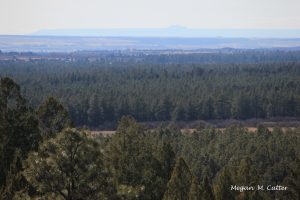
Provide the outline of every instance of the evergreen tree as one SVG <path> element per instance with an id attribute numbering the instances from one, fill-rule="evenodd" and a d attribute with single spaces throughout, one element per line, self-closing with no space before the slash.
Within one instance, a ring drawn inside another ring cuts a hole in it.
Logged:
<path id="1" fill-rule="evenodd" d="M 210 183 L 208 178 L 206 175 L 204 179 L 203 180 L 203 181 L 200 186 L 201 196 L 200 200 L 215 200 L 214 195 L 211 183 Z"/>
<path id="2" fill-rule="evenodd" d="M 185 110 L 184 109 L 182 105 L 180 104 L 176 106 L 172 114 L 172 120 L 175 121 L 185 120 L 186 118 Z"/>
<path id="3" fill-rule="evenodd" d="M 18 192 L 19 191 L 27 187 L 27 182 L 25 181 L 21 171 L 22 167 L 22 163 L 20 151 L 18 148 L 15 152 L 15 154 L 13 156 L 13 160 L 10 165 L 10 167 L 7 173 L 6 172 L 6 177 L 4 185 L 4 187 L 0 188 L 0 199 L 3 200 L 8 200 L 13 199 Z"/>
<path id="4" fill-rule="evenodd" d="M 237 182 L 241 185 L 256 185 L 257 183 L 257 176 L 255 168 L 250 167 L 253 166 L 251 158 L 247 156 L 247 157 L 241 160 L 238 168 L 237 175 Z"/>
<path id="5" fill-rule="evenodd" d="M 0 81 L 0 158 L 1 162 L 0 167 L 0 190 L 12 194 L 19 189 L 20 184 L 24 182 L 14 179 L 22 168 L 22 166 L 19 161 L 26 158 L 28 152 L 36 149 L 41 138 L 38 126 L 38 121 L 32 110 L 27 106 L 25 99 L 21 95 L 19 86 L 10 78 L 1 78 Z M 19 164 L 13 165 L 17 162 Z"/>
<path id="6" fill-rule="evenodd" d="M 191 121 L 192 120 L 196 120 L 197 118 L 197 113 L 198 111 L 196 107 L 193 103 L 189 102 L 187 108 L 187 120 Z"/>
<path id="7" fill-rule="evenodd" d="M 237 97 L 232 106 L 232 116 L 237 119 L 248 119 L 252 117 L 251 109 L 252 111 L 253 107 L 252 109 L 250 103 L 250 98 L 248 95 L 246 98 L 245 94 L 241 94 L 238 96 Z"/>
<path id="8" fill-rule="evenodd" d="M 175 164 L 175 154 L 170 144 L 171 143 L 168 143 L 164 142 L 159 153 L 159 159 L 162 164 L 162 168 L 161 173 L 162 171 L 162 177 L 164 177 L 166 185 L 169 180 L 171 176 L 172 170 Z"/>
<path id="9" fill-rule="evenodd" d="M 289 187 L 287 191 L 279 191 L 279 194 L 282 199 L 300 199 L 300 159 L 298 158 L 296 158 L 296 160 L 290 164 L 289 169 L 288 167 L 289 173 L 290 174 L 286 176 L 283 182 L 284 182 L 285 186 Z"/>
<path id="10" fill-rule="evenodd" d="M 139 176 L 139 172 L 136 168 L 141 164 L 136 162 L 137 155 L 139 152 L 139 134 L 142 134 L 142 128 L 133 118 L 129 117 L 123 117 L 120 121 L 115 135 L 112 138 L 108 146 L 108 155 L 109 161 L 113 168 L 114 175 L 117 181 L 118 182 L 125 185 L 136 185 L 139 181 L 141 177 Z"/>
<path id="11" fill-rule="evenodd" d="M 188 200 L 200 200 L 201 197 L 200 196 L 199 187 L 197 183 L 197 181 L 195 177 L 192 177 L 192 180 L 189 192 L 189 195 Z"/>
<path id="12" fill-rule="evenodd" d="M 192 175 L 187 165 L 184 160 L 180 157 L 176 160 L 176 163 L 172 172 L 172 174 L 167 186 L 167 188 L 164 195 L 163 200 L 188 200 L 192 181 Z"/>
<path id="13" fill-rule="evenodd" d="M 227 167 L 220 172 L 220 173 L 218 177 L 215 189 L 215 194 L 216 200 L 224 200 L 235 199 L 235 192 L 233 191 L 231 191 L 231 185 L 234 185 L 231 178 L 231 175 Z"/>
<path id="14" fill-rule="evenodd" d="M 39 119 L 39 123 L 42 131 L 42 135 L 45 139 L 46 138 L 54 137 L 57 133 L 61 131 L 65 128 L 73 126 L 72 125 L 72 123 L 70 119 L 67 111 L 61 103 L 57 101 L 54 97 L 49 97 L 48 99 L 39 106 L 36 112 Z"/>
<path id="15" fill-rule="evenodd" d="M 231 114 L 231 107 L 230 107 L 231 105 L 229 104 L 228 97 L 223 94 L 222 94 L 218 96 L 216 101 L 215 104 L 216 117 L 220 119 L 228 119 Z"/>
<path id="16" fill-rule="evenodd" d="M 155 156 L 150 144 L 145 139 L 145 134 L 143 128 L 131 117 L 122 117 L 120 121 L 115 135 L 111 139 L 107 146 L 106 155 L 107 153 L 107 160 L 112 169 L 116 181 L 118 186 L 118 193 L 125 199 L 134 197 L 138 199 L 146 199 L 144 200 L 158 199 L 162 198 L 164 186 L 164 176 L 162 165 Z"/>
<path id="17" fill-rule="evenodd" d="M 50 198 L 62 198 L 66 200 L 95 199 L 116 199 L 116 191 L 113 183 L 111 174 L 104 162 L 103 156 L 101 152 L 101 148 L 98 143 L 87 138 L 86 134 L 73 129 L 67 129 L 57 134 L 56 137 L 45 141 L 40 145 L 38 151 L 30 153 L 28 158 L 25 162 L 25 169 L 24 174 L 27 180 L 42 196 Z"/>
<path id="18" fill-rule="evenodd" d="M 87 111 L 88 121 L 88 122 L 90 126 L 95 127 L 99 126 L 103 121 L 103 110 L 101 106 L 99 104 L 98 94 L 94 94 L 91 98 L 89 102 L 89 107 Z"/>
<path id="19" fill-rule="evenodd" d="M 202 115 L 204 119 L 213 119 L 215 116 L 215 111 L 213 103 L 213 100 L 210 96 L 207 100 L 206 99 L 202 108 Z"/>
<path id="20" fill-rule="evenodd" d="M 170 98 L 165 96 L 159 103 L 157 107 L 158 111 L 157 109 L 156 115 L 156 119 L 162 121 L 166 121 L 171 119 L 171 113 L 172 105 L 169 99 Z"/>

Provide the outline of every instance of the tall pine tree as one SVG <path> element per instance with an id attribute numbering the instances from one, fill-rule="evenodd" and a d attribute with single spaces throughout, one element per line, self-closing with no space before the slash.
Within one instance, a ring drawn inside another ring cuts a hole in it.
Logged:
<path id="1" fill-rule="evenodd" d="M 188 200 L 192 181 L 192 175 L 189 168 L 183 159 L 184 158 L 179 157 L 176 161 L 176 163 L 172 172 L 172 174 L 167 186 L 167 188 L 164 195 L 163 200 Z"/>

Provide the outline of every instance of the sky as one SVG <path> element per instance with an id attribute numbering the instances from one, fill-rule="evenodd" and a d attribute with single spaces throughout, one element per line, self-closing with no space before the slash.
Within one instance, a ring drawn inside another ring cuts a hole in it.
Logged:
<path id="1" fill-rule="evenodd" d="M 197 29 L 300 29 L 300 0 L 0 0 L 0 34 L 28 34 L 45 29 L 83 29 L 118 28 L 162 28 L 177 25 Z"/>

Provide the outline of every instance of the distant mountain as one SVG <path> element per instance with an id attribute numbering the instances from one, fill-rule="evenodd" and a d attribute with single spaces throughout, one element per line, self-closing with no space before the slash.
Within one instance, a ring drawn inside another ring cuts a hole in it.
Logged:
<path id="1" fill-rule="evenodd" d="M 127 28 L 105 29 L 56 29 L 40 30 L 31 34 L 31 35 L 48 36 L 91 36 L 114 37 L 187 37 L 191 38 L 192 37 L 218 37 L 241 38 L 300 38 L 300 29 L 192 29 L 180 26 L 172 26 L 167 28 Z"/>

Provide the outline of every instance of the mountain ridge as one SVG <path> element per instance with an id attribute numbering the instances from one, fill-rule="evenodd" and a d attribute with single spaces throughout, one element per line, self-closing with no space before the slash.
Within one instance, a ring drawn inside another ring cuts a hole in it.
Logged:
<path id="1" fill-rule="evenodd" d="M 39 30 L 28 35 L 39 36 L 37 35 L 52 36 L 90 36 L 113 37 L 184 37 L 190 38 L 209 37 L 216 37 L 239 38 L 300 38 L 300 29 L 199 29 L 189 28 L 182 26 L 176 26 L 178 25 L 165 28 L 118 28 L 82 29 L 45 29 Z"/>

